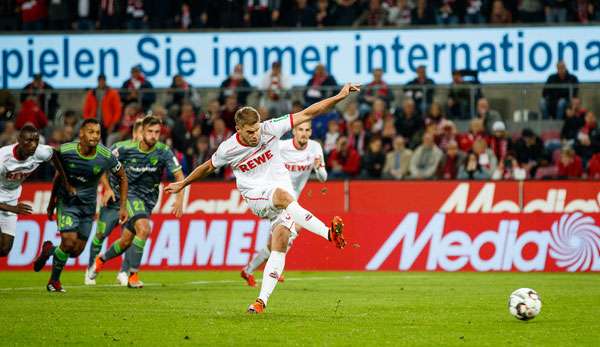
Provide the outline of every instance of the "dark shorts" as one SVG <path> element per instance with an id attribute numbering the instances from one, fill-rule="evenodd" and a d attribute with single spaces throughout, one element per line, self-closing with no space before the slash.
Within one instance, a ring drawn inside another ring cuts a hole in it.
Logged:
<path id="1" fill-rule="evenodd" d="M 154 208 L 154 204 L 149 204 L 142 199 L 137 197 L 130 196 L 127 200 L 127 205 L 128 219 L 126 223 L 125 222 L 125 227 L 132 232 L 136 234 L 135 228 L 135 224 L 137 220 L 142 219 L 149 219 L 151 214 L 152 209 Z"/>
<path id="2" fill-rule="evenodd" d="M 96 233 L 101 233 L 103 236 L 103 238 L 107 238 L 118 224 L 119 220 L 119 210 L 118 206 L 107 206 L 101 208 L 99 218 L 97 222 L 97 226 Z"/>
<path id="3" fill-rule="evenodd" d="M 72 206 L 59 203 L 57 210 L 57 223 L 59 232 L 77 232 L 80 239 L 85 240 L 89 238 L 92 228 L 94 219 L 94 215 L 77 206 Z"/>

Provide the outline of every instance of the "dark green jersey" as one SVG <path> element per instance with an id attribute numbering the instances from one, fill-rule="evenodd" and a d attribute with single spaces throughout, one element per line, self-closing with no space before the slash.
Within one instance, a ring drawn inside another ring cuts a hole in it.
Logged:
<path id="1" fill-rule="evenodd" d="M 78 149 L 78 142 L 72 142 L 61 145 L 60 149 L 62 164 L 66 172 L 67 178 L 71 185 L 76 188 L 77 194 L 72 197 L 68 196 L 63 186 L 59 186 L 58 196 L 64 204 L 71 206 L 78 206 L 90 213 L 95 213 L 97 196 L 98 183 L 100 178 L 105 171 L 109 171 L 115 173 L 120 170 L 121 165 L 115 155 L 106 147 L 100 144 L 96 146 L 96 152 L 93 156 L 87 157 L 81 155 Z"/>
<path id="2" fill-rule="evenodd" d="M 182 170 L 178 161 L 168 146 L 159 141 L 150 151 L 146 152 L 141 150 L 139 141 L 123 141 L 116 144 L 111 148 L 113 153 L 123 165 L 127 176 L 129 188 L 129 198 L 135 197 L 143 200 L 148 207 L 155 205 L 158 198 L 159 190 L 159 185 L 165 169 L 172 173 Z M 119 198 L 119 186 L 117 178 L 111 175 L 110 180 L 111 186 L 117 198 Z"/>

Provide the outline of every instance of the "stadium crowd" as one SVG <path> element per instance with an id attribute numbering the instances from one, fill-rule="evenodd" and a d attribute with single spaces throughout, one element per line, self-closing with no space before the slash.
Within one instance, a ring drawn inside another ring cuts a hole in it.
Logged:
<path id="1" fill-rule="evenodd" d="M 417 25 L 486 24 L 533 23 L 545 22 L 554 23 L 600 21 L 600 0 L 594 0 L 295 0 L 68 0 L 1 0 L 0 5 L 0 30 L 62 30 L 169 29 L 185 30 L 206 28 L 309 27 L 347 26 L 398 27 Z"/>
<path id="2" fill-rule="evenodd" d="M 517 134 L 508 133 L 506 118 L 495 110 L 475 83 L 466 79 L 473 71 L 455 71 L 446 95 L 436 96 L 435 82 L 427 77 L 425 66 L 418 67 L 416 77 L 402 88 L 402 97 L 396 98 L 381 69 L 374 69 L 371 81 L 364 83 L 359 97 L 313 121 L 313 137 L 323 144 L 328 169 L 332 178 L 447 179 L 496 179 L 600 178 L 600 132 L 594 111 L 587 109 L 578 96 L 577 78 L 568 72 L 564 63 L 558 62 L 556 73 L 549 76 L 540 101 L 540 110 L 544 117 L 562 120 L 562 130 L 554 136 L 536 133 L 527 127 Z M 1 146 L 13 143 L 18 129 L 28 122 L 43 130 L 47 143 L 55 146 L 73 139 L 83 118 L 97 118 L 102 122 L 104 144 L 109 145 L 129 137 L 136 118 L 151 113 L 164 121 L 162 140 L 171 146 L 179 158 L 186 173 L 210 157 L 219 144 L 235 132 L 234 114 L 239 107 L 250 102 L 249 94 L 258 93 L 259 97 L 254 105 L 263 118 L 295 112 L 336 92 L 339 83 L 320 64 L 305 86 L 302 99 L 294 99 L 289 80 L 283 73 L 279 62 L 274 62 L 259 86 L 251 86 L 244 76 L 243 65 L 237 65 L 231 75 L 222 82 L 218 97 L 201 102 L 198 91 L 181 76 L 175 76 L 164 103 L 157 100 L 157 92 L 138 67 L 133 67 L 129 78 L 116 88 L 100 74 L 97 86 L 82 94 L 82 108 L 76 110 L 62 109 L 56 92 L 39 74 L 23 88 L 18 99 L 8 90 L 0 91 Z M 468 132 L 458 132 L 455 121 L 470 121 Z M 231 177 L 231 173 L 226 170 L 220 176 Z M 467 107 L 473 97 L 476 107 Z M 48 179 L 52 176 L 47 173 L 38 178 Z"/>

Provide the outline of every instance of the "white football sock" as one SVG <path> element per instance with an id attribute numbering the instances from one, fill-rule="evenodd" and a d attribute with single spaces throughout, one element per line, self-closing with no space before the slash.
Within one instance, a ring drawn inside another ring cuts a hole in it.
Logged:
<path id="1" fill-rule="evenodd" d="M 272 251 L 265 266 L 263 273 L 263 277 L 259 297 L 266 305 L 269 298 L 278 282 L 278 278 L 282 273 L 284 269 L 286 253 L 276 251 Z"/>
<path id="2" fill-rule="evenodd" d="M 249 263 L 244 270 L 247 274 L 251 274 L 263 263 L 269 258 L 271 252 L 266 246 L 261 250 L 259 251 Z"/>
<path id="3" fill-rule="evenodd" d="M 286 210 L 291 216 L 295 223 L 308 230 L 328 240 L 329 228 L 321 221 L 311 213 L 299 205 L 298 201 L 295 201 L 288 205 Z"/>

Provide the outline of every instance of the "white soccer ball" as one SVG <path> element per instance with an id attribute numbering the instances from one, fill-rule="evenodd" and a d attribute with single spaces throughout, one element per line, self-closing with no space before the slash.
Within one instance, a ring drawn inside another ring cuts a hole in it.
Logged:
<path id="1" fill-rule="evenodd" d="M 510 295 L 508 304 L 509 312 L 517 319 L 526 321 L 534 318 L 540 313 L 542 306 L 541 296 L 535 290 L 528 288 L 521 288 L 516 290 Z"/>

